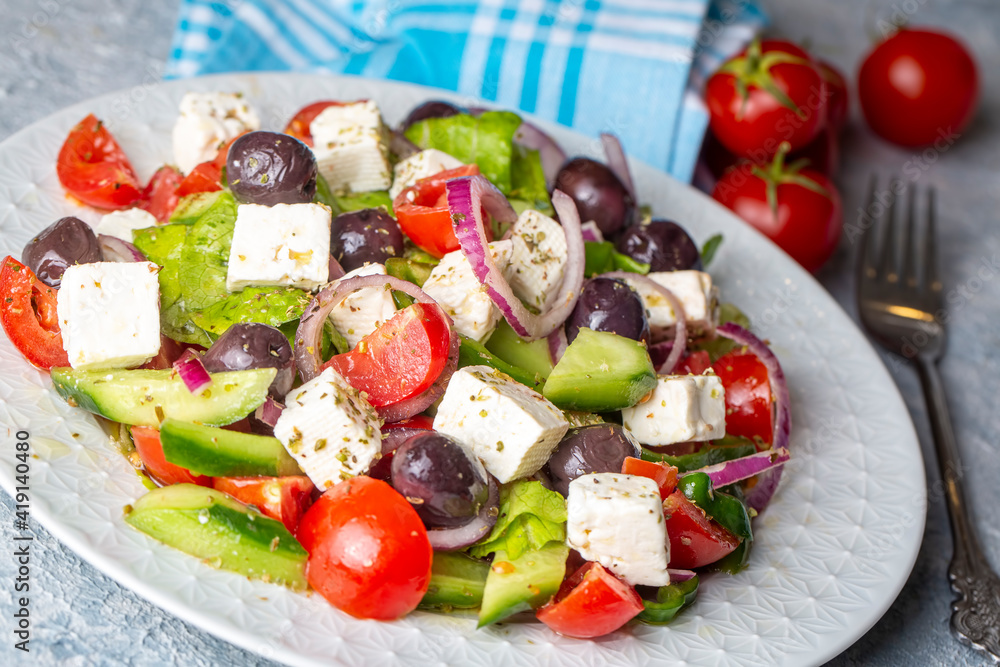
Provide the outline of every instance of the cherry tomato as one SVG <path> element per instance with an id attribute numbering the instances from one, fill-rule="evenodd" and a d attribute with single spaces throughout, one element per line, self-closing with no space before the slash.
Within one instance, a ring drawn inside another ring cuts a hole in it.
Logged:
<path id="1" fill-rule="evenodd" d="M 53 367 L 69 365 L 68 357 L 63 347 L 63 342 L 56 312 L 57 290 L 39 281 L 31 270 L 11 256 L 6 256 L 0 266 L 0 322 L 8 338 L 29 363 L 43 371 Z"/>
<path id="2" fill-rule="evenodd" d="M 951 36 L 933 30 L 904 28 L 880 44 L 864 59 L 859 74 L 859 98 L 866 121 L 878 135 L 899 145 L 913 147 L 943 143 L 944 148 L 950 145 L 972 118 L 978 96 L 978 77 L 976 65 L 964 45 Z"/>
<path id="3" fill-rule="evenodd" d="M 185 178 L 178 170 L 171 166 L 165 165 L 155 172 L 149 183 L 143 191 L 140 207 L 152 214 L 158 221 L 164 223 L 168 221 L 170 215 L 176 207 L 179 199 L 178 189 Z"/>
<path id="4" fill-rule="evenodd" d="M 300 522 L 296 536 L 309 555 L 306 574 L 309 584 L 334 606 L 356 617 L 389 620 L 401 617 L 415 609 L 427 590 L 431 575 L 432 548 L 425 527 L 410 503 L 385 482 L 362 476 L 344 481 L 326 491 L 307 511 Z"/>
<path id="5" fill-rule="evenodd" d="M 737 349 L 719 358 L 712 367 L 719 378 L 725 390 L 726 424 L 726 435 L 742 436 L 754 440 L 759 438 L 766 446 L 773 442 L 773 410 L 771 390 L 766 366 L 753 354 Z"/>
<path id="6" fill-rule="evenodd" d="M 551 629 L 560 634 L 577 638 L 592 638 L 608 634 L 618 629 L 641 612 L 644 607 L 641 599 L 633 588 L 616 577 L 600 564 L 589 562 L 577 570 L 565 580 L 554 598 L 536 612 L 537 618 Z"/>
<path id="7" fill-rule="evenodd" d="M 827 99 L 826 126 L 830 128 L 837 134 L 846 124 L 849 116 L 849 94 L 846 80 L 840 70 L 827 61 L 819 60 L 817 65 L 826 87 Z"/>
<path id="8" fill-rule="evenodd" d="M 718 181 L 712 194 L 713 198 L 732 210 L 744 220 L 767 236 L 809 271 L 815 272 L 829 259 L 836 247 L 841 234 L 842 216 L 840 196 L 832 182 L 822 173 L 799 164 L 784 165 L 785 157 L 788 147 L 784 144 L 770 165 L 731 169 Z"/>
<path id="9" fill-rule="evenodd" d="M 825 122 L 827 101 L 822 77 L 815 63 L 805 51 L 788 42 L 776 40 L 754 41 L 744 52 L 724 63 L 709 80 L 706 87 L 706 99 L 710 114 L 711 131 L 731 153 L 762 162 L 776 153 L 782 142 L 788 142 L 793 150 L 806 146 L 817 134 Z"/>
<path id="10" fill-rule="evenodd" d="M 400 311 L 391 319 L 360 341 L 353 350 L 333 357 L 322 368 L 332 367 L 347 379 L 352 386 L 366 393 L 368 402 L 375 407 L 384 407 L 421 394 L 438 378 L 445 366 L 449 352 L 451 332 L 447 316 L 437 304 L 416 303 Z"/>
<path id="11" fill-rule="evenodd" d="M 393 201 L 393 210 L 402 231 L 420 248 L 438 258 L 459 248 L 459 244 L 454 232 L 447 202 L 446 181 L 455 178 L 479 174 L 478 165 L 472 164 L 441 172 L 433 176 L 421 179 L 413 186 L 402 191 Z"/>
<path id="12" fill-rule="evenodd" d="M 666 499 L 676 488 L 679 469 L 666 463 L 660 462 L 652 462 L 632 457 L 626 457 L 623 462 L 621 473 L 646 477 L 656 482 L 659 488 L 661 499 Z"/>
<path id="13" fill-rule="evenodd" d="M 221 147 L 213 160 L 200 163 L 193 168 L 180 184 L 177 189 L 177 196 L 181 197 L 202 192 L 215 192 L 223 189 L 222 181 L 223 171 L 227 162 L 229 149 L 236 140 L 247 132 L 243 132 L 227 142 Z"/>
<path id="14" fill-rule="evenodd" d="M 132 426 L 131 431 L 134 444 L 147 473 L 157 482 L 164 486 L 183 483 L 189 483 L 209 487 L 213 485 L 212 478 L 204 475 L 196 475 L 182 467 L 167 461 L 164 454 L 158 429 L 148 427 Z"/>
<path id="15" fill-rule="evenodd" d="M 313 146 L 313 141 L 311 133 L 311 123 L 319 114 L 327 108 L 333 106 L 343 106 L 344 102 L 332 101 L 318 101 L 308 105 L 299 110 L 289 122 L 283 132 L 294 137 L 311 147 Z"/>
<path id="16" fill-rule="evenodd" d="M 91 113 L 71 130 L 59 152 L 56 168 L 59 181 L 71 195 L 85 204 L 103 209 L 124 209 L 135 205 L 141 198 L 140 185 L 133 168 L 115 139 L 97 118 Z"/>
<path id="17" fill-rule="evenodd" d="M 254 505 L 264 515 L 282 522 L 289 531 L 294 534 L 304 513 L 312 503 L 312 495 L 315 487 L 307 476 L 286 476 L 284 477 L 247 477 L 243 478 L 217 477 L 213 479 L 213 487 L 248 505 Z"/>
<path id="18" fill-rule="evenodd" d="M 682 358 L 671 374 L 680 375 L 685 374 L 700 375 L 711 366 L 711 361 L 709 353 L 703 350 L 699 350 L 691 353 Z"/>
<path id="19" fill-rule="evenodd" d="M 703 510 L 689 500 L 678 490 L 670 494 L 664 501 L 667 536 L 670 544 L 669 563 L 670 568 L 692 569 L 713 563 L 735 550 L 741 544 L 739 539 L 707 516 Z"/>

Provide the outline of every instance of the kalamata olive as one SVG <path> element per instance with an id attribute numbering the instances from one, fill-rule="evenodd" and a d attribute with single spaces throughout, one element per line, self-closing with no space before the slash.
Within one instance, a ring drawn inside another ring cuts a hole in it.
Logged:
<path id="1" fill-rule="evenodd" d="M 464 110 L 451 103 L 439 100 L 432 100 L 423 103 L 412 109 L 401 124 L 401 129 L 404 131 L 417 122 L 431 118 L 442 118 L 457 115 L 464 112 Z"/>
<path id="2" fill-rule="evenodd" d="M 621 280 L 605 278 L 593 278 L 585 283 L 578 300 L 566 323 L 567 342 L 572 343 L 581 328 L 586 327 L 596 331 L 611 332 L 634 340 L 649 341 L 649 326 L 643 302 L 637 293 Z"/>
<path id="3" fill-rule="evenodd" d="M 266 131 L 254 131 L 246 134 L 237 139 L 230 148 L 226 166 L 227 179 L 234 196 L 240 203 L 267 205 L 305 203 L 312 202 L 316 192 L 317 166 L 313 151 L 298 139 L 285 134 Z"/>
<path id="4" fill-rule="evenodd" d="M 699 251 L 695 243 L 681 226 L 671 221 L 657 219 L 643 225 L 634 225 L 624 230 L 616 243 L 617 251 L 639 262 L 648 263 L 652 272 L 657 272 L 694 269 L 701 270 L 702 264 Z"/>
<path id="5" fill-rule="evenodd" d="M 239 323 L 231 326 L 216 340 L 203 357 L 202 361 L 209 373 L 260 368 L 275 368 L 279 371 L 269 388 L 269 394 L 281 402 L 290 390 L 295 376 L 294 363 L 291 346 L 286 336 L 277 328 L 262 323 Z"/>
<path id="6" fill-rule="evenodd" d="M 476 456 L 457 440 L 433 431 L 424 431 L 409 438 L 395 451 L 392 461 L 391 480 L 395 489 L 409 500 L 427 527 L 444 528 L 461 526 L 474 519 L 488 499 L 488 482 L 486 470 Z"/>
<path id="7" fill-rule="evenodd" d="M 62 276 L 68 266 L 101 261 L 102 257 L 99 242 L 92 228 L 77 217 L 63 217 L 45 229 L 26 245 L 22 253 L 22 261 L 44 284 L 59 289 Z"/>
<path id="8" fill-rule="evenodd" d="M 640 447 L 628 431 L 619 425 L 609 423 L 584 426 L 570 429 L 564 437 L 544 468 L 552 481 L 553 489 L 564 495 L 568 495 L 568 488 L 571 481 L 584 474 L 606 472 L 621 472 L 623 462 L 626 457 L 639 457 Z"/>
<path id="9" fill-rule="evenodd" d="M 404 247 L 402 233 L 396 221 L 384 209 L 365 209 L 341 214 L 334 219 L 331 225 L 331 239 L 330 252 L 346 271 L 351 271 L 362 266 L 367 262 L 384 263 L 387 258 L 402 256 Z"/>
<path id="10" fill-rule="evenodd" d="M 611 237 L 623 228 L 633 224 L 636 214 L 636 203 L 620 180 L 606 165 L 588 158 L 576 157 L 564 164 L 556 176 L 554 188 L 562 191 L 573 199 L 577 207 L 582 222 L 593 220 L 598 226 L 605 237 Z"/>

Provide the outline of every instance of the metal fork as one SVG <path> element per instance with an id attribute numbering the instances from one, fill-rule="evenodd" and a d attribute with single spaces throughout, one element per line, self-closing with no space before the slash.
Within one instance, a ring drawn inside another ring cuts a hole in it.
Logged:
<path id="1" fill-rule="evenodd" d="M 861 320 L 867 332 L 885 348 L 912 360 L 918 371 L 927 403 L 937 457 L 953 534 L 954 552 L 949 568 L 950 584 L 959 597 L 952 604 L 951 629 L 962 642 L 987 653 L 996 661 L 1000 661 L 1000 579 L 992 570 L 984 555 L 969 512 L 962 485 L 963 470 L 937 362 L 943 357 L 946 347 L 946 332 L 943 320 L 942 284 L 938 272 L 935 235 L 935 192 L 931 188 L 926 191 L 922 243 L 916 243 L 918 210 L 917 188 L 912 185 L 906 188 L 907 200 L 906 210 L 897 212 L 897 202 L 904 190 L 900 180 L 891 180 L 887 197 L 877 189 L 878 179 L 873 177 L 867 208 L 869 224 L 863 233 L 857 265 L 857 288 Z"/>

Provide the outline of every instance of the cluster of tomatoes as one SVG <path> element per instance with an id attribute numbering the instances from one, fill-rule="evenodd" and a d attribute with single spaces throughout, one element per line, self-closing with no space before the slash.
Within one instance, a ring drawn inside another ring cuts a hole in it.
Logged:
<path id="1" fill-rule="evenodd" d="M 810 272 L 820 269 L 838 246 L 842 224 L 841 198 L 832 180 L 839 165 L 839 136 L 850 116 L 847 79 L 835 68 L 788 41 L 768 40 L 753 42 L 745 51 L 724 63 L 706 84 L 706 99 L 710 114 L 710 131 L 703 146 L 702 159 L 716 180 L 712 196 L 774 241 Z M 882 138 L 905 147 L 926 147 L 942 141 L 950 145 L 972 118 L 978 93 L 976 66 L 965 47 L 953 37 L 935 31 L 902 28 L 874 47 L 861 64 L 858 80 L 858 99 L 868 125 Z"/>

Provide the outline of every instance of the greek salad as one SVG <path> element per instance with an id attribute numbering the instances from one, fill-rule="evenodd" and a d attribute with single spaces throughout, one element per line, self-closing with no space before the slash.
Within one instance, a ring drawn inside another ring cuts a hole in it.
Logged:
<path id="1" fill-rule="evenodd" d="M 219 568 L 295 589 L 314 589 L 340 610 L 359 618 L 396 619 L 418 609 L 476 614 L 480 627 L 531 614 L 559 634 L 582 638 L 606 635 L 633 621 L 664 625 L 695 600 L 702 571 L 739 572 L 752 556 L 753 517 L 769 503 L 789 455 L 788 393 L 779 362 L 736 307 L 723 303 L 707 269 L 720 237 L 698 248 L 681 224 L 652 217 L 640 206 L 621 147 L 612 135 L 602 136 L 608 162 L 567 156 L 551 137 L 515 114 L 427 101 L 391 129 L 374 100 L 316 102 L 301 109 L 281 132 L 263 130 L 253 106 L 236 93 L 188 93 L 173 131 L 174 160 L 143 185 L 108 128 L 91 114 L 71 130 L 57 158 L 57 174 L 69 197 L 105 213 L 96 227 L 72 216 L 55 221 L 0 266 L 0 324 L 27 362 L 45 371 L 64 400 L 107 421 L 113 438 L 149 490 L 124 510 L 128 525 Z"/>

